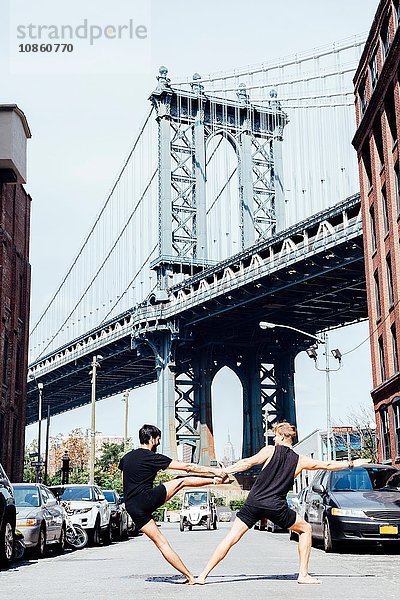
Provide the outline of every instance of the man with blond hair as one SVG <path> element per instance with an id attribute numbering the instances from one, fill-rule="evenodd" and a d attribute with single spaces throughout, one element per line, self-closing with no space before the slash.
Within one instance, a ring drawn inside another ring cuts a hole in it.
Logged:
<path id="1" fill-rule="evenodd" d="M 257 465 L 263 465 L 243 507 L 238 513 L 231 530 L 218 546 L 204 569 L 197 579 L 197 583 L 204 584 L 207 577 L 211 571 L 226 555 L 232 546 L 238 542 L 241 538 L 260 518 L 265 517 L 280 527 L 294 531 L 299 535 L 298 551 L 300 564 L 299 568 L 298 583 L 303 584 L 315 584 L 321 582 L 308 574 L 308 566 L 312 542 L 312 532 L 311 525 L 289 508 L 286 499 L 287 493 L 292 489 L 295 477 L 299 475 L 303 469 L 312 470 L 326 470 L 330 471 L 353 468 L 371 461 L 363 459 L 358 459 L 354 461 L 318 461 L 304 455 L 299 455 L 292 450 L 293 441 L 296 436 L 296 430 L 294 426 L 285 422 L 276 424 L 273 428 L 274 434 L 274 446 L 266 446 L 254 456 L 243 459 L 223 470 L 226 474 L 242 472 Z"/>

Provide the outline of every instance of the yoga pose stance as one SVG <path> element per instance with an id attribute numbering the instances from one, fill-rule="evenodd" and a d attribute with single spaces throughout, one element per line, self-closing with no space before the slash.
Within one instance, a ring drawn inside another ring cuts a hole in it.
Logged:
<path id="1" fill-rule="evenodd" d="M 188 584 L 196 583 L 193 576 L 160 531 L 152 517 L 152 513 L 184 487 L 198 487 L 210 485 L 214 481 L 208 477 L 185 477 L 174 479 L 153 487 L 153 482 L 158 471 L 168 469 L 185 471 L 189 473 L 207 474 L 219 477 L 222 482 L 225 474 L 221 468 L 205 467 L 173 460 L 165 455 L 155 453 L 160 443 L 161 432 L 157 427 L 145 424 L 139 431 L 140 447 L 127 453 L 120 461 L 119 468 L 122 472 L 124 497 L 126 508 L 135 524 L 137 530 L 141 530 L 152 540 L 168 562 L 176 569 L 185 576 Z"/>
<path id="2" fill-rule="evenodd" d="M 298 583 L 305 584 L 313 584 L 321 582 L 308 574 L 308 566 L 312 542 L 311 525 L 289 508 L 286 499 L 287 494 L 293 486 L 294 479 L 303 469 L 314 470 L 327 470 L 332 471 L 360 466 L 371 461 L 363 459 L 358 459 L 354 461 L 318 461 L 303 455 L 296 454 L 292 449 L 293 440 L 296 434 L 295 427 L 287 422 L 274 425 L 274 440 L 275 446 L 267 446 L 254 456 L 239 461 L 231 466 L 223 469 L 226 474 L 244 471 L 256 465 L 264 465 L 253 486 L 243 507 L 238 513 L 231 530 L 217 548 L 204 569 L 197 579 L 197 583 L 204 584 L 207 577 L 211 571 L 226 555 L 232 546 L 237 543 L 246 532 L 262 517 L 266 517 L 277 525 L 295 531 L 299 536 L 298 546 L 300 565 L 299 570 Z"/>

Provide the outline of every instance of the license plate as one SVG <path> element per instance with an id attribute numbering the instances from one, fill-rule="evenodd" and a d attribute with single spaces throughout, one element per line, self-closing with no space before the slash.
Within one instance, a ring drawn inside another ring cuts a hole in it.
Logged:
<path id="1" fill-rule="evenodd" d="M 397 535 L 398 533 L 398 526 L 380 526 L 379 531 L 381 535 Z"/>

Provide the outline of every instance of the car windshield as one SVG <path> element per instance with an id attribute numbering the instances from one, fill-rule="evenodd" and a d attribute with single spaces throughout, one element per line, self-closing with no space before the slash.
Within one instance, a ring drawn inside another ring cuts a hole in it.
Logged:
<path id="1" fill-rule="evenodd" d="M 40 507 L 40 502 L 39 493 L 37 488 L 32 486 L 27 486 L 25 487 L 19 486 L 13 488 L 14 490 L 15 502 L 17 507 Z"/>
<path id="2" fill-rule="evenodd" d="M 103 493 L 107 501 L 111 503 L 116 503 L 116 500 L 114 492 L 110 491 L 103 491 Z"/>
<path id="3" fill-rule="evenodd" d="M 397 470 L 390 468 L 358 468 L 351 470 L 347 469 L 331 473 L 331 487 L 332 491 L 352 491 L 375 490 L 389 490 L 388 484 L 391 478 L 398 474 Z M 393 489 L 392 484 L 390 484 L 390 489 Z"/>
<path id="4" fill-rule="evenodd" d="M 400 491 L 400 471 L 397 471 L 392 474 L 391 475 L 386 482 L 386 484 L 383 489 L 387 490 L 396 491 Z"/>
<path id="5" fill-rule="evenodd" d="M 61 496 L 62 501 L 93 501 L 93 494 L 91 486 L 83 486 L 81 487 L 66 487 L 63 492 Z"/>
<path id="6" fill-rule="evenodd" d="M 201 492 L 191 492 L 185 494 L 185 499 L 184 503 L 187 505 L 191 506 L 195 506 L 206 505 L 207 503 L 207 493 Z"/>

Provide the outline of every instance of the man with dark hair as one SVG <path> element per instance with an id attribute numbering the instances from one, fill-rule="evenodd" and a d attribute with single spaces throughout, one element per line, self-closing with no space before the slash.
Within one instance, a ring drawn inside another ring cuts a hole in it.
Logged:
<path id="1" fill-rule="evenodd" d="M 371 461 L 363 459 L 358 459 L 354 461 L 319 461 L 304 455 L 298 455 L 292 449 L 293 440 L 297 434 L 294 426 L 288 423 L 278 423 L 273 427 L 274 435 L 274 446 L 266 446 L 257 454 L 251 457 L 243 459 L 223 470 L 226 474 L 244 471 L 254 466 L 263 464 L 263 467 L 254 484 L 243 507 L 238 513 L 231 530 L 217 548 L 204 569 L 196 581 L 202 585 L 211 571 L 226 555 L 232 546 L 238 542 L 241 538 L 260 518 L 265 517 L 280 526 L 296 532 L 299 536 L 298 550 L 300 563 L 298 580 L 299 584 L 317 584 L 321 582 L 307 573 L 312 541 L 312 534 L 311 525 L 289 508 L 286 499 L 287 493 L 292 489 L 295 477 L 299 475 L 303 469 L 312 470 L 326 470 L 330 471 L 353 468 Z"/>
<path id="2" fill-rule="evenodd" d="M 167 469 L 184 471 L 188 473 L 194 473 L 211 475 L 221 478 L 221 483 L 225 475 L 221 468 L 205 467 L 194 464 L 177 461 L 156 452 L 157 448 L 160 444 L 161 432 L 157 427 L 145 424 L 139 431 L 140 447 L 127 453 L 120 461 L 119 466 L 123 475 L 123 489 L 126 508 L 137 528 L 147 535 L 152 540 L 168 562 L 176 569 L 185 576 L 188 584 L 193 584 L 195 581 L 193 576 L 159 530 L 151 514 L 184 487 L 198 487 L 210 485 L 210 477 L 185 477 L 174 479 L 153 487 L 153 482 L 158 471 Z"/>

